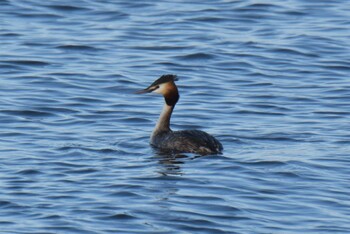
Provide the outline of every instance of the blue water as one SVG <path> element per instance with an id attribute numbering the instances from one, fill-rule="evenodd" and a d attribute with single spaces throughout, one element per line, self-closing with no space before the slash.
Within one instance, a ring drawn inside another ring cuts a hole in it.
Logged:
<path id="1" fill-rule="evenodd" d="M 265 233 L 348 233 L 350 229 L 350 60 L 350 4 L 348 0 L 320 1 L 298 0 L 176 1 L 82 0 L 76 1 L 0 0 L 0 233 Z M 156 95 L 134 95 L 134 91 L 146 87 L 161 75 L 169 73 L 177 74 L 181 98 L 172 117 L 172 129 L 200 129 L 215 135 L 224 145 L 224 155 L 199 157 L 191 154 L 163 155 L 149 147 L 148 140 L 163 105 L 163 99 Z"/>

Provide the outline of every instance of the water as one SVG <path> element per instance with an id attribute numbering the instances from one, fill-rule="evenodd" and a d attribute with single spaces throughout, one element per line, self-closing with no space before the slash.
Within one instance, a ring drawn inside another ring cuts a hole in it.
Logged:
<path id="1" fill-rule="evenodd" d="M 0 0 L 0 124 L 0 233 L 306 233 L 348 233 L 350 209 L 349 135 L 350 94 L 349 71 L 350 4 L 348 0 L 326 1 L 289 0 L 279 1 L 131 1 L 78 1 Z M 214 135 L 224 144 L 224 155 L 200 157 L 189 154 L 173 156 L 160 154 L 150 148 L 148 140 L 162 106 L 162 98 L 155 95 L 134 95 L 134 91 L 144 88 L 161 75 L 169 73 L 178 74 L 181 98 L 175 110 L 172 123 L 173 129 L 202 129 Z"/>

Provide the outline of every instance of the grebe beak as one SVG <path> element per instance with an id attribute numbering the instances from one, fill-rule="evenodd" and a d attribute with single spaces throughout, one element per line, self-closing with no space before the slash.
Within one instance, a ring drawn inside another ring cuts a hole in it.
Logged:
<path id="1" fill-rule="evenodd" d="M 138 94 L 140 94 L 152 92 L 153 91 L 151 91 L 147 89 L 142 89 L 144 90 L 140 90 L 133 93 Z"/>
<path id="2" fill-rule="evenodd" d="M 152 92 L 158 88 L 160 87 L 158 86 L 151 86 L 147 88 L 142 90 L 136 91 L 135 94 L 139 94 L 148 93 Z"/>

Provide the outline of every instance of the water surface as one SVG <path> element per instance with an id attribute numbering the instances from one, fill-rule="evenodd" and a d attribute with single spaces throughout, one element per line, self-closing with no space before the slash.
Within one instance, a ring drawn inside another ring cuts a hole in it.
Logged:
<path id="1" fill-rule="evenodd" d="M 347 233 L 350 228 L 349 174 L 350 54 L 349 39 L 350 35 L 349 2 L 344 0 L 328 1 L 285 0 L 281 1 L 174 1 L 40 1 L 1 0 L 0 5 L 0 124 L 0 232 L 5 233 L 284 233 Z M 223 155 L 200 157 L 191 154 L 177 155 L 163 155 L 151 149 L 147 141 L 163 104 L 162 98 L 155 95 L 136 96 L 133 92 L 147 86 L 161 75 L 169 73 L 177 74 L 181 97 L 172 119 L 173 129 L 201 129 L 215 135 L 225 147 Z"/>

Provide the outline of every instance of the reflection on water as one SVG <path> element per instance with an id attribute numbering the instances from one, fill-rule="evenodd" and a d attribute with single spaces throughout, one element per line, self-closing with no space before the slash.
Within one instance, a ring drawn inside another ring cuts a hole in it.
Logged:
<path id="1" fill-rule="evenodd" d="M 188 156 L 181 154 L 174 154 L 158 153 L 160 154 L 156 154 L 154 158 L 158 160 L 160 169 L 158 172 L 160 174 L 164 176 L 170 175 L 177 175 L 181 176 L 182 175 L 181 170 L 181 164 L 184 164 L 185 162 L 183 160 L 188 158 Z"/>
<path id="2" fill-rule="evenodd" d="M 350 208 L 348 203 L 349 185 L 349 105 L 350 89 L 348 75 L 350 70 L 349 27 L 350 1 L 271 1 L 263 3 L 254 1 L 132 1 L 15 1 L 2 0 L 0 4 L 0 71 L 2 75 L 0 82 L 0 224 L 2 233 L 196 233 L 348 233 Z M 133 92 L 147 85 L 163 74 L 177 74 L 181 98 L 174 111 L 172 119 L 172 130 L 200 129 L 216 136 L 225 147 L 224 155 L 199 157 L 191 154 L 170 155 L 154 151 L 149 145 L 149 137 L 161 110 L 163 100 L 159 97 L 133 95 Z"/>

